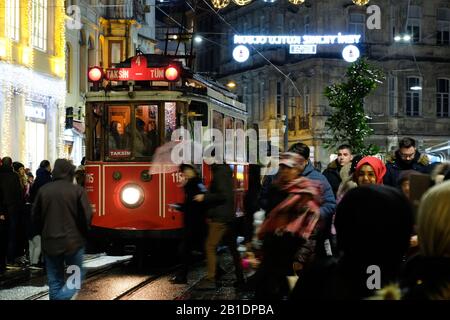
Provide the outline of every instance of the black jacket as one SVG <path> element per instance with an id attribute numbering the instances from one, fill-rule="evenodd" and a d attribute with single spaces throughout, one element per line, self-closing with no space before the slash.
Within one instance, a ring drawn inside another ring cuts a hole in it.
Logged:
<path id="1" fill-rule="evenodd" d="M 436 299 L 438 298 L 447 300 L 450 299 L 450 257 L 425 257 L 418 255 L 408 260 L 402 273 L 400 283 L 402 290 L 403 299 L 408 300 L 421 300 Z"/>
<path id="2" fill-rule="evenodd" d="M 340 171 L 342 167 L 336 160 L 332 162 L 331 162 L 323 172 L 322 174 L 325 176 L 331 186 L 333 192 L 335 196 L 336 197 L 339 186 L 342 181 L 340 175 Z"/>
<path id="3" fill-rule="evenodd" d="M 422 155 L 417 151 L 414 158 L 411 163 L 407 163 L 401 159 L 398 149 L 394 156 L 387 158 L 386 165 L 387 170 L 385 175 L 383 179 L 383 183 L 393 187 L 397 187 L 401 171 L 408 170 L 414 170 L 423 173 L 428 174 L 430 170 L 429 161 L 426 155 Z"/>
<path id="4" fill-rule="evenodd" d="M 188 180 L 184 187 L 185 198 L 183 203 L 180 209 L 184 214 L 184 226 L 188 228 L 194 229 L 197 224 L 204 222 L 205 215 L 204 212 L 204 203 L 200 203 L 193 200 L 194 196 L 199 194 L 203 194 L 207 191 L 201 179 L 197 177 Z"/>
<path id="5" fill-rule="evenodd" d="M 52 177 L 50 172 L 44 168 L 39 168 L 36 172 L 36 178 L 30 190 L 30 197 L 29 199 L 30 203 L 33 203 L 40 188 L 44 185 L 52 181 Z"/>
<path id="6" fill-rule="evenodd" d="M 205 194 L 204 202 L 208 210 L 206 215 L 214 222 L 227 223 L 232 221 L 235 217 L 234 198 L 234 192 L 232 174 L 231 168 L 226 164 L 214 164 L 212 166 L 213 178 L 209 188 L 209 192 Z"/>
<path id="7" fill-rule="evenodd" d="M 33 217 L 36 222 L 40 226 L 42 238 L 42 248 L 44 253 L 51 256 L 56 256 L 64 254 L 72 254 L 85 245 L 85 240 L 92 216 L 91 208 L 85 190 L 80 186 L 73 183 L 73 176 L 75 167 L 65 160 L 58 159 L 55 163 L 53 174 L 54 181 L 41 187 L 38 193 L 33 206 Z"/>
<path id="8" fill-rule="evenodd" d="M 0 205 L 3 207 L 6 214 L 13 214 L 21 211 L 23 203 L 23 190 L 20 183 L 20 179 L 17 173 L 14 172 L 12 167 L 2 166 L 0 168 Z"/>

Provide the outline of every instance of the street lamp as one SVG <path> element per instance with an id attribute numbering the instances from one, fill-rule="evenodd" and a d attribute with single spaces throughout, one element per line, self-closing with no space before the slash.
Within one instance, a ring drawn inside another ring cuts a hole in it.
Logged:
<path id="1" fill-rule="evenodd" d="M 354 4 L 361 6 L 368 4 L 370 0 L 352 0 Z"/>
<path id="2" fill-rule="evenodd" d="M 197 43 L 201 43 L 203 39 L 202 38 L 202 37 L 197 35 L 194 37 L 194 41 Z"/>
<path id="3" fill-rule="evenodd" d="M 236 83 L 232 80 L 231 80 L 225 85 L 230 89 L 234 89 L 236 87 Z"/>
<path id="4" fill-rule="evenodd" d="M 412 37 L 408 34 L 399 35 L 401 34 L 394 36 L 394 41 L 397 42 L 410 42 L 411 38 Z"/>

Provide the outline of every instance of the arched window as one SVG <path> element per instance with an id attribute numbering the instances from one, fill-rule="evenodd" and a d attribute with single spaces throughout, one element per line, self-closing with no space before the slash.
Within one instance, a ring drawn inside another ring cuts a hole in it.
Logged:
<path id="1" fill-rule="evenodd" d="M 88 63 L 87 58 L 87 52 L 86 39 L 85 34 L 83 30 L 80 30 L 80 37 L 79 41 L 80 45 L 80 65 L 79 84 L 79 88 L 80 92 L 86 92 L 87 90 L 87 73 L 88 69 L 87 64 Z"/>
<path id="2" fill-rule="evenodd" d="M 421 112 L 422 94 L 422 86 L 420 77 L 407 77 L 406 82 L 406 116 L 420 116 Z"/>
<path id="3" fill-rule="evenodd" d="M 96 64 L 95 47 L 95 43 L 93 37 L 89 37 L 88 44 L 88 67 L 95 66 Z"/>
<path id="4" fill-rule="evenodd" d="M 450 103 L 449 94 L 450 90 L 449 79 L 441 78 L 440 77 L 437 81 L 436 88 L 437 88 L 436 95 L 436 113 L 437 117 L 449 117 L 450 113 Z"/>
<path id="5" fill-rule="evenodd" d="M 104 41 L 102 36 L 99 36 L 98 41 L 98 62 L 99 66 L 103 67 L 103 41 Z"/>

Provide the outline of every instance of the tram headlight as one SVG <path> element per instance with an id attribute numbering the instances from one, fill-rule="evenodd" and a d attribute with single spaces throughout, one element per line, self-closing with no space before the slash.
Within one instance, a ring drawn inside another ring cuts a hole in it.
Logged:
<path id="1" fill-rule="evenodd" d="M 123 187 L 120 193 L 120 199 L 123 205 L 128 208 L 136 208 L 140 206 L 143 202 L 144 200 L 144 192 L 142 188 L 138 185 L 134 184 L 128 184 Z"/>

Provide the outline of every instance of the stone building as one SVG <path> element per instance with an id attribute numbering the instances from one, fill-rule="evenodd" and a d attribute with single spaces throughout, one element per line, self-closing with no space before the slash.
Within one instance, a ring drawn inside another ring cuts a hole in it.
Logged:
<path id="1" fill-rule="evenodd" d="M 235 90 L 249 107 L 250 115 L 249 122 L 268 129 L 278 128 L 283 137 L 283 127 L 288 126 L 288 144 L 302 141 L 313 147 L 314 160 L 326 164 L 332 151 L 323 148 L 325 122 L 331 111 L 323 92 L 326 86 L 341 81 L 349 64 L 342 58 L 343 44 L 317 44 L 316 54 L 289 54 L 289 45 L 248 45 L 250 53 L 248 60 L 239 64 L 233 58 L 233 51 L 236 46 L 233 42 L 234 35 L 283 35 L 287 36 L 352 34 L 361 35 L 361 41 L 356 44 L 362 54 L 384 71 L 386 79 L 373 94 L 365 100 L 365 107 L 375 133 L 369 140 L 380 146 L 384 154 L 397 146 L 399 138 L 406 136 L 416 137 L 420 150 L 450 140 L 450 108 L 449 104 L 450 76 L 450 1 L 401 1 L 373 0 L 366 6 L 354 5 L 351 0 L 306 0 L 303 4 L 294 5 L 285 0 L 273 2 L 254 1 L 244 7 L 231 4 L 220 12 L 226 22 L 211 14 L 200 16 L 197 25 L 198 33 L 211 40 L 206 47 L 197 51 L 197 67 L 199 71 L 210 71 L 215 75 L 220 76 L 223 83 L 232 80 L 237 83 Z M 370 5 L 376 5 L 380 10 L 380 28 L 370 29 L 373 25 L 374 12 L 367 12 Z M 405 35 L 410 35 L 411 39 L 406 41 Z"/>

